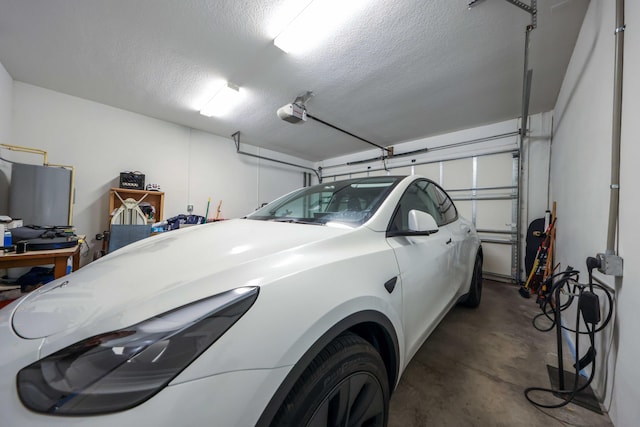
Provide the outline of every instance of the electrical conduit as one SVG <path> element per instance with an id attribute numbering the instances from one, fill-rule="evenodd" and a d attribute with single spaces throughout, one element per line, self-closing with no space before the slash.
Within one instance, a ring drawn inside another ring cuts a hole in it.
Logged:
<path id="1" fill-rule="evenodd" d="M 610 199 L 608 228 L 606 254 L 617 254 L 616 245 L 616 234 L 619 212 L 619 191 L 620 169 L 621 125 L 622 108 L 623 74 L 624 44 L 624 31 L 625 27 L 624 20 L 624 0 L 616 0 L 615 50 L 614 83 L 613 118 L 612 145 L 611 170 Z"/>

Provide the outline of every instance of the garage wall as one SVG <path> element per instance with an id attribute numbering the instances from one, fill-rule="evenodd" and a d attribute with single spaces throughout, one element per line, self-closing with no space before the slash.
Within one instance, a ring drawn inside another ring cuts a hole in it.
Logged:
<path id="1" fill-rule="evenodd" d="M 13 80 L 0 62 L 0 143 L 11 143 L 12 107 L 12 98 Z M 4 162 L 0 161 L 0 215 L 8 211 L 8 182 L 6 178 L 6 173 L 8 169 L 8 165 Z"/>
<path id="2" fill-rule="evenodd" d="M 551 184 L 553 197 L 558 201 L 559 213 L 557 255 L 563 266 L 571 265 L 585 272 L 585 258 L 605 250 L 609 195 L 611 146 L 614 54 L 615 2 L 591 2 L 557 102 L 554 129 Z M 600 369 L 595 386 L 596 393 L 602 396 L 616 426 L 635 426 L 640 418 L 640 371 L 637 365 L 637 357 L 640 352 L 638 333 L 640 314 L 637 306 L 640 301 L 640 245 L 638 241 L 637 213 L 640 208 L 637 192 L 640 173 L 636 160 L 640 157 L 635 126 L 640 110 L 640 101 L 636 95 L 640 90 L 637 77 L 640 72 L 640 3 L 626 0 L 623 114 L 619 236 L 619 254 L 624 258 L 624 278 L 618 279 L 597 275 L 616 288 L 617 306 L 614 326 L 598 339 L 598 364 Z"/>
<path id="3" fill-rule="evenodd" d="M 117 186 L 120 171 L 139 170 L 146 174 L 146 183 L 159 183 L 165 194 L 165 218 L 186 212 L 187 204 L 194 204 L 194 214 L 205 215 L 207 198 L 211 197 L 210 217 L 214 216 L 219 200 L 223 200 L 221 217 L 228 218 L 242 216 L 252 211 L 262 203 L 303 185 L 302 171 L 293 168 L 238 155 L 232 140 L 104 105 L 19 82 L 13 84 L 13 144 L 48 150 L 50 163 L 67 164 L 76 166 L 76 202 L 74 208 L 74 224 L 78 232 L 87 234 L 92 245 L 98 246 L 92 237 L 106 228 L 108 216 L 108 190 Z M 41 163 L 41 157 L 1 150 L 2 155 L 17 161 Z M 308 164 L 302 160 L 263 150 L 261 154 L 300 164 Z M 258 152 L 255 148 L 243 145 L 243 150 Z"/>

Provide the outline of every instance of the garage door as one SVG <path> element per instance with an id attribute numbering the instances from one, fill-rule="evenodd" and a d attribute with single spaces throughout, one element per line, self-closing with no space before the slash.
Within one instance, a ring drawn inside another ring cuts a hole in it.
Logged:
<path id="1" fill-rule="evenodd" d="M 414 174 L 426 176 L 444 187 L 455 202 L 460 214 L 474 222 L 483 243 L 484 259 L 483 274 L 499 279 L 512 281 L 516 276 L 518 259 L 516 238 L 517 234 L 518 184 L 518 151 L 507 151 L 495 153 L 405 166 L 372 171 L 324 177 L 327 181 L 352 177 L 394 174 Z"/>

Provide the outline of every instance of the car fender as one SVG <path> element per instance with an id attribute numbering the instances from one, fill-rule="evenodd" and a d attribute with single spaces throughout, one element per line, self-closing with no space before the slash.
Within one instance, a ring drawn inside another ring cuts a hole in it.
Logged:
<path id="1" fill-rule="evenodd" d="M 385 281 L 398 275 L 388 263 L 374 262 L 368 271 L 362 271 L 361 279 L 356 282 L 330 280 L 334 274 L 324 275 L 325 269 L 314 269 L 282 278 L 273 283 L 262 285 L 258 298 L 249 311 L 228 331 L 175 379 L 173 383 L 185 382 L 219 373 L 247 369 L 269 369 L 296 364 L 305 352 L 328 330 L 352 314 L 364 311 L 380 312 L 388 319 L 395 334 L 400 348 L 404 348 L 401 319 L 402 293 L 399 278 L 393 292 L 389 293 L 384 286 Z M 343 270 L 366 261 L 357 257 L 333 263 L 331 271 L 339 276 Z M 379 261 L 383 254 L 374 257 Z"/>
<path id="2" fill-rule="evenodd" d="M 394 389 L 400 376 L 401 356 L 399 341 L 402 337 L 401 330 L 394 327 L 393 322 L 381 312 L 373 310 L 364 310 L 350 315 L 337 322 L 328 330 L 318 337 L 312 345 L 305 351 L 296 364 L 292 366 L 290 371 L 274 393 L 257 423 L 255 427 L 269 426 L 271 422 L 289 393 L 304 371 L 324 348 L 342 333 L 358 325 L 365 324 L 376 324 L 384 330 L 390 340 L 394 350 L 393 355 L 394 359 L 391 365 L 395 365 L 394 371 L 388 374 L 393 383 L 389 386 Z M 400 338 L 396 332 L 400 332 Z"/>

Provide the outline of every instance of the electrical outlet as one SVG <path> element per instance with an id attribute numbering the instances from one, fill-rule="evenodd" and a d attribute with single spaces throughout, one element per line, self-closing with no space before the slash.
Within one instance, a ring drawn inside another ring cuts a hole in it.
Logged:
<path id="1" fill-rule="evenodd" d="M 602 274 L 616 276 L 623 276 L 623 259 L 617 255 L 604 253 L 600 253 L 596 255 L 600 262 L 600 266 L 598 269 Z"/>
<path id="2" fill-rule="evenodd" d="M 192 204 L 188 204 L 187 207 L 187 211 L 190 215 L 193 212 L 194 208 L 194 207 Z"/>

